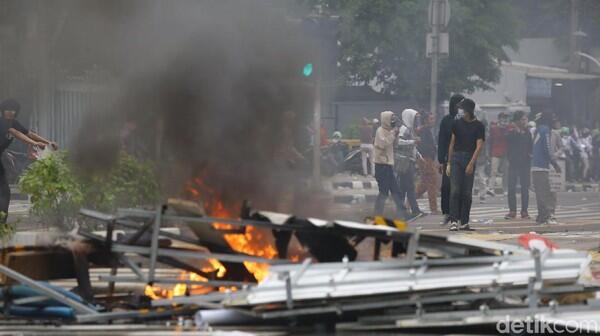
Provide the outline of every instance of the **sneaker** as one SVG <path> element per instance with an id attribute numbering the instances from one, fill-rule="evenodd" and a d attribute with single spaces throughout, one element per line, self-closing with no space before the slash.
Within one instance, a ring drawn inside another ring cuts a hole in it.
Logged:
<path id="1" fill-rule="evenodd" d="M 480 204 L 484 204 L 486 199 L 485 200 L 485 196 L 481 195 L 479 198 L 479 202 Z"/>
<path id="2" fill-rule="evenodd" d="M 529 219 L 531 218 L 528 213 L 529 212 L 521 212 L 521 218 L 524 219 Z"/>
<path id="3" fill-rule="evenodd" d="M 449 231 L 458 231 L 459 229 L 458 223 L 456 221 L 452 221 L 450 224 L 449 229 Z"/>
<path id="4" fill-rule="evenodd" d="M 488 189 L 486 192 L 486 194 L 492 197 L 496 196 L 495 195 L 495 194 L 492 190 Z"/>
<path id="5" fill-rule="evenodd" d="M 559 224 L 557 220 L 555 218 L 552 218 L 548 219 L 545 223 L 545 224 L 550 225 L 555 225 Z"/>
<path id="6" fill-rule="evenodd" d="M 468 223 L 464 224 L 460 223 L 459 228 L 461 230 L 470 231 L 471 229 Z"/>
<path id="7" fill-rule="evenodd" d="M 445 226 L 449 224 L 450 223 L 450 219 L 449 215 L 445 214 L 447 215 L 444 215 L 444 219 L 441 223 L 440 225 L 443 226 Z"/>
<path id="8" fill-rule="evenodd" d="M 422 217 L 426 215 L 424 212 L 420 211 L 418 211 L 410 214 L 408 220 L 406 221 L 411 222 L 417 220 L 417 219 Z"/>
<path id="9" fill-rule="evenodd" d="M 508 213 L 504 216 L 504 219 L 510 220 L 511 219 L 515 219 L 516 217 L 516 212 L 512 212 L 512 211 Z"/>

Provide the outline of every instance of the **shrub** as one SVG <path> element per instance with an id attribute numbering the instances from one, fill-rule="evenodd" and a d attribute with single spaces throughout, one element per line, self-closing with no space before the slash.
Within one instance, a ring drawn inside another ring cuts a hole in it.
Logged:
<path id="1" fill-rule="evenodd" d="M 117 164 L 109 171 L 104 174 L 81 177 L 76 175 L 69 163 L 66 152 L 59 152 L 32 163 L 19 180 L 20 189 L 31 196 L 32 211 L 49 224 L 65 229 L 71 227 L 78 212 L 81 207 L 87 207 L 101 211 L 112 212 L 118 207 L 129 207 L 155 203 L 159 198 L 159 189 L 156 177 L 150 164 L 142 162 L 125 153 L 121 153 Z"/>

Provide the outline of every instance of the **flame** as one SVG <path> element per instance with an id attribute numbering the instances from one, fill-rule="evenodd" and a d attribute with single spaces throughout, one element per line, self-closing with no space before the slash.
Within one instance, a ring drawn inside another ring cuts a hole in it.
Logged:
<path id="1" fill-rule="evenodd" d="M 270 230 L 248 226 L 243 233 L 227 233 L 222 236 L 234 251 L 273 260 L 277 255 L 274 240 Z M 216 191 L 204 183 L 201 178 L 196 178 L 186 185 L 186 191 L 196 200 L 202 199 L 209 215 L 218 218 L 236 218 L 226 207 Z M 203 286 L 199 284 L 190 285 L 179 283 L 170 289 L 166 289 L 155 285 L 145 287 L 144 294 L 152 299 L 169 298 L 177 296 L 205 294 L 214 290 L 212 286 Z M 243 262 L 246 268 L 260 283 L 268 274 L 268 264 L 252 262 Z M 202 269 L 203 272 L 216 272 L 217 278 L 223 278 L 228 270 L 217 259 L 209 259 L 209 265 Z M 195 273 L 189 272 L 183 272 L 178 276 L 178 280 L 207 281 L 209 280 Z M 236 226 L 224 223 L 213 223 L 214 228 L 220 230 L 235 230 Z M 236 291 L 237 287 L 218 287 L 219 292 Z M 297 260 L 298 255 L 291 258 Z"/>
<path id="2" fill-rule="evenodd" d="M 207 294 L 215 289 L 209 286 L 203 286 L 199 284 L 193 284 L 189 286 L 185 283 L 178 283 L 173 288 L 168 289 L 155 285 L 151 286 L 147 284 L 144 291 L 144 294 L 154 300 L 162 298 L 172 298 L 176 296 Z M 205 273 L 216 272 L 217 278 L 224 278 L 227 269 L 216 259 L 208 259 L 209 264 L 201 269 Z M 197 281 L 206 282 L 208 279 L 195 273 L 183 271 L 179 274 L 178 279 L 183 280 Z"/>
<path id="3" fill-rule="evenodd" d="M 277 255 L 277 251 L 275 247 L 273 236 L 269 230 L 247 226 L 244 233 L 236 234 L 224 234 L 224 238 L 234 251 L 273 260 Z M 201 178 L 195 178 L 193 181 L 187 184 L 186 189 L 192 197 L 197 199 L 202 198 L 209 214 L 214 217 L 219 218 L 234 218 L 231 211 L 227 209 L 218 193 L 212 188 L 204 183 Z M 268 275 L 268 264 L 252 262 L 244 262 L 244 266 L 252 273 L 257 281 L 260 282 Z M 234 225 L 223 223 L 213 223 L 213 227 L 219 230 L 232 230 L 236 228 Z"/>

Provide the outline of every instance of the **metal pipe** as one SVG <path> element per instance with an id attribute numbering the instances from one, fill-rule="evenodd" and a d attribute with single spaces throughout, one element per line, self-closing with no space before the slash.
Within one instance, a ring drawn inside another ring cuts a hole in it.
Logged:
<path id="1" fill-rule="evenodd" d="M 250 256 L 215 253 L 187 250 L 181 250 L 165 248 L 159 248 L 155 250 L 157 255 L 183 258 L 200 259 L 204 260 L 209 259 L 214 259 L 231 262 L 237 262 L 241 263 L 247 261 L 268 264 L 274 264 L 289 263 L 289 261 Z M 113 252 L 128 253 L 135 253 L 145 255 L 149 255 L 151 252 L 151 248 L 139 246 L 133 246 L 118 244 L 113 244 Z"/>
<path id="2" fill-rule="evenodd" d="M 150 262 L 148 274 L 148 282 L 152 283 L 154 279 L 157 259 L 158 247 L 158 241 L 161 224 L 162 210 L 162 206 L 158 206 L 156 211 L 155 218 L 152 230 L 151 244 L 150 249 Z"/>
<path id="3" fill-rule="evenodd" d="M 173 278 L 155 278 L 153 283 L 170 284 L 175 284 L 198 285 L 202 285 L 210 287 L 219 287 L 223 286 L 225 287 L 229 286 L 242 287 L 255 285 L 256 284 L 234 281 L 229 281 L 211 280 L 203 281 L 193 280 L 189 280 Z M 126 276 L 108 276 L 100 275 L 99 278 L 100 281 L 110 281 L 126 283 L 147 283 L 142 279 L 136 277 Z"/>
<path id="4" fill-rule="evenodd" d="M 45 286 L 40 284 L 36 281 L 3 265 L 0 265 L 0 272 L 6 276 L 30 287 L 38 292 L 58 301 L 72 308 L 77 312 L 85 314 L 98 314 L 97 311 L 85 305 L 70 298 L 63 294 Z"/>
<path id="5" fill-rule="evenodd" d="M 120 258 L 123 263 L 124 264 L 133 271 L 140 280 L 144 282 L 148 282 L 146 277 L 138 266 L 127 257 L 121 254 Z"/>

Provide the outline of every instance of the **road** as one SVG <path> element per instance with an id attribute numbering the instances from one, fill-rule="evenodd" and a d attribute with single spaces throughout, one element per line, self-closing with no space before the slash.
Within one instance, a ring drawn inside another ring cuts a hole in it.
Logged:
<path id="1" fill-rule="evenodd" d="M 505 220 L 504 216 L 508 211 L 506 196 L 498 196 L 486 199 L 485 203 L 480 203 L 478 198 L 474 197 L 471 215 L 471 226 L 475 231 L 453 233 L 441 226 L 442 216 L 438 215 L 429 215 L 410 223 L 410 227 L 419 228 L 424 232 L 443 234 L 466 234 L 480 239 L 514 242 L 520 233 L 536 232 L 548 237 L 554 241 L 562 247 L 589 250 L 600 250 L 600 193 L 594 192 L 563 192 L 558 195 L 559 200 L 556 215 L 559 224 L 550 226 L 535 224 L 535 218 L 537 214 L 535 195 L 530 195 L 530 202 L 529 213 L 532 219 L 526 220 L 521 219 Z M 361 221 L 367 216 L 372 215 L 373 205 L 370 201 L 351 204 L 335 204 L 331 212 L 332 217 L 350 220 Z M 386 205 L 386 213 L 389 217 L 393 214 L 394 206 L 390 199 Z M 419 199 L 419 203 L 422 211 L 429 212 L 428 202 L 424 199 Z M 520 198 L 516 201 L 520 205 Z"/>

